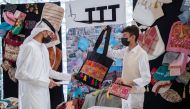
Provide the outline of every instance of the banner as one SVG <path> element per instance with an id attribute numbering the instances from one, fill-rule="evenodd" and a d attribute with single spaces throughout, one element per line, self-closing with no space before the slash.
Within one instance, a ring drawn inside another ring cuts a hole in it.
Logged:
<path id="1" fill-rule="evenodd" d="M 86 0 L 85 2 L 82 0 L 76 0 L 78 1 L 74 1 L 66 2 L 66 16 L 65 14 L 66 20 L 66 27 L 69 28 L 83 27 L 92 26 L 110 25 L 115 24 L 123 24 L 126 22 L 126 18 L 125 6 L 125 0 Z"/>

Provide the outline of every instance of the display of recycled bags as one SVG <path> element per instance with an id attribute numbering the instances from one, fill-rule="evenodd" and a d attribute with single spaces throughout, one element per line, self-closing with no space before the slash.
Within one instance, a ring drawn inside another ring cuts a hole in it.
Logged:
<path id="1" fill-rule="evenodd" d="M 159 0 L 138 0 L 134 9 L 133 18 L 135 21 L 143 25 L 150 26 L 159 18 L 163 16 L 164 15 L 161 4 L 159 4 L 161 3 L 157 1 Z"/>
<path id="2" fill-rule="evenodd" d="M 144 34 L 142 33 L 139 35 L 138 42 L 141 46 L 148 54 L 149 61 L 150 60 L 151 60 L 155 59 L 165 52 L 165 45 L 160 34 L 159 30 L 157 26 L 152 26 L 154 27 L 150 27 L 149 30 L 148 28 Z"/>
<path id="3" fill-rule="evenodd" d="M 89 52 L 88 51 L 87 57 L 81 68 L 76 76 L 76 80 L 77 79 L 82 82 L 92 87 L 97 88 L 101 88 L 101 84 L 106 76 L 109 69 L 113 62 L 113 59 L 110 58 L 106 56 L 107 54 L 108 48 L 110 37 L 111 31 L 111 27 L 109 26 L 107 26 L 101 33 L 98 38 L 93 49 L 93 51 Z M 103 54 L 97 53 L 97 50 L 101 43 L 104 37 L 104 34 L 106 33 L 105 41 L 104 46 Z"/>
<path id="4" fill-rule="evenodd" d="M 166 50 L 168 51 L 181 52 L 188 52 L 186 53 L 190 54 L 190 26 L 186 24 L 183 25 L 180 21 L 176 21 L 178 22 L 174 22 L 171 28 L 169 36 L 169 40 L 168 41 Z"/>
<path id="5" fill-rule="evenodd" d="M 113 83 L 111 86 L 111 88 L 110 86 L 108 91 L 110 95 L 111 94 L 115 96 L 118 96 L 119 97 L 127 100 L 129 95 L 129 93 L 132 88 L 131 86 L 127 85 Z"/>

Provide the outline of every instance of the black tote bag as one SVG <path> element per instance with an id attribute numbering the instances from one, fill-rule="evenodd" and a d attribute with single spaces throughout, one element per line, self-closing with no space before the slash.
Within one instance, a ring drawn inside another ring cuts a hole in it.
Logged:
<path id="1" fill-rule="evenodd" d="M 113 59 L 112 59 L 108 57 L 107 58 L 107 54 L 109 43 L 111 31 L 111 27 L 109 26 L 107 26 L 106 29 L 102 30 L 102 31 L 97 40 L 94 47 L 93 51 L 89 52 L 88 51 L 87 57 L 79 71 L 79 73 L 77 73 L 76 78 L 78 80 L 94 88 L 101 88 L 101 85 L 105 77 L 106 76 L 109 69 L 113 62 Z M 97 50 L 101 43 L 104 37 L 104 34 L 106 33 L 105 41 L 104 46 L 103 54 L 97 53 Z"/>

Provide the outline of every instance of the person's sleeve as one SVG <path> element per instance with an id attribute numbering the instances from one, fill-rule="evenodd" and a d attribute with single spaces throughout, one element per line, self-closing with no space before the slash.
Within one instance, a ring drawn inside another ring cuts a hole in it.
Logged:
<path id="1" fill-rule="evenodd" d="M 69 74 L 58 72 L 54 70 L 53 71 L 50 67 L 50 78 L 57 79 L 57 80 L 70 81 L 71 79 L 71 75 Z"/>
<path id="2" fill-rule="evenodd" d="M 148 57 L 147 55 L 142 55 L 139 59 L 139 69 L 141 77 L 133 80 L 133 82 L 135 82 L 138 86 L 143 87 L 150 83 L 151 77 L 150 72 L 150 68 L 149 64 Z"/>
<path id="3" fill-rule="evenodd" d="M 31 72 L 31 67 L 33 60 L 32 61 L 33 54 L 33 50 L 31 46 L 27 46 L 21 51 L 19 51 L 19 52 L 16 64 L 17 64 L 16 73 L 15 72 L 15 77 L 19 80 L 30 83 L 36 85 L 48 88 L 49 87 L 50 79 L 47 79 L 41 78 L 35 75 L 35 73 L 31 73 L 32 71 Z"/>
<path id="4" fill-rule="evenodd" d="M 125 49 L 124 48 L 122 49 L 115 50 L 110 47 L 112 46 L 109 46 L 107 54 L 107 56 L 111 58 L 115 58 L 122 59 L 124 56 Z"/>

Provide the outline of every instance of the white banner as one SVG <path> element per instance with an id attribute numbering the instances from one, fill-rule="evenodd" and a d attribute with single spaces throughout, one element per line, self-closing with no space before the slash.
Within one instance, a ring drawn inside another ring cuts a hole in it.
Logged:
<path id="1" fill-rule="evenodd" d="M 66 10 L 65 14 L 66 20 L 66 27 L 69 28 L 83 27 L 92 26 L 110 25 L 115 24 L 122 24 L 126 23 L 125 1 L 126 0 L 78 0 L 74 1 L 66 2 Z"/>

